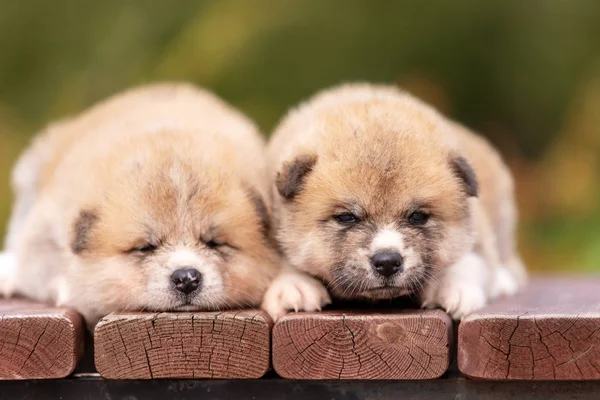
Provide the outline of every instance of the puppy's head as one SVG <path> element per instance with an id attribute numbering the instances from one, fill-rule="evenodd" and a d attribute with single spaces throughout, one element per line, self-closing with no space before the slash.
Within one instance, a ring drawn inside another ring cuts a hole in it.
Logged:
<path id="1" fill-rule="evenodd" d="M 259 191 L 223 168 L 206 165 L 185 155 L 185 150 L 174 156 L 167 147 L 150 154 L 133 156 L 118 173 L 110 166 L 110 179 L 98 178 L 99 182 L 115 181 L 100 187 L 96 198 L 81 210 L 73 222 L 71 247 L 77 261 L 72 269 L 73 280 L 78 279 L 82 287 L 73 301 L 78 305 L 94 308 L 99 315 L 118 310 L 210 310 L 258 304 L 275 270 L 276 254 L 267 240 L 268 221 L 267 208 Z"/>
<path id="2" fill-rule="evenodd" d="M 347 134 L 340 134 L 343 123 L 329 128 L 339 130 L 322 138 L 319 150 L 298 155 L 280 165 L 276 183 L 276 194 L 279 198 L 279 241 L 286 255 L 294 266 L 325 280 L 334 295 L 343 298 L 385 299 L 418 292 L 428 279 L 435 279 L 438 272 L 455 261 L 473 243 L 468 199 L 477 195 L 477 179 L 467 160 L 443 145 L 434 137 L 391 130 L 385 126 L 363 121 L 363 125 L 354 124 Z"/>

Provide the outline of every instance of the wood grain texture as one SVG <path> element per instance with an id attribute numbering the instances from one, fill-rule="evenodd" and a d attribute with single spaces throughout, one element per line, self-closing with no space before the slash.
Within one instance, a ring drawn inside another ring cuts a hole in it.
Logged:
<path id="1" fill-rule="evenodd" d="M 432 379 L 440 377 L 447 370 L 450 358 L 449 347 L 451 340 L 452 323 L 448 315 L 439 310 L 409 310 L 384 313 L 326 311 L 318 313 L 292 313 L 279 320 L 273 328 L 273 368 L 282 377 L 292 379 Z"/>
<path id="2" fill-rule="evenodd" d="M 164 313 L 114 313 L 102 319 L 96 327 L 94 336 L 95 348 L 95 362 L 98 372 L 106 378 L 113 379 L 199 378 L 261 378 L 270 368 L 270 331 L 272 323 L 270 319 L 264 312 L 255 310 L 245 311 Z"/>
<path id="3" fill-rule="evenodd" d="M 83 341 L 85 329 L 84 322 L 81 316 L 73 310 L 53 307 L 18 299 L 5 300 L 0 298 L 0 380 L 15 379 L 44 379 L 63 378 L 72 373 L 83 354 Z"/>
<path id="4" fill-rule="evenodd" d="M 600 380 L 600 279 L 555 279 L 535 279 L 518 295 L 500 300 L 488 307 L 467 317 L 459 326 L 458 345 L 458 365 L 462 373 L 471 378 L 503 380 Z"/>

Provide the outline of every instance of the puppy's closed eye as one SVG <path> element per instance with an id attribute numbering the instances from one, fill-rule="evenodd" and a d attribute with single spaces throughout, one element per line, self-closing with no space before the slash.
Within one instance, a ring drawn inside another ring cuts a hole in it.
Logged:
<path id="1" fill-rule="evenodd" d="M 148 243 L 143 245 L 141 245 L 131 250 L 136 251 L 138 251 L 142 253 L 151 253 L 157 250 L 157 246 L 156 246 L 152 244 Z"/>
<path id="2" fill-rule="evenodd" d="M 201 237 L 200 242 L 207 248 L 211 250 L 220 251 L 231 249 L 238 249 L 229 242 L 223 238 L 216 236 L 207 236 L 205 237 Z"/>
<path id="3" fill-rule="evenodd" d="M 159 247 L 158 245 L 150 241 L 144 240 L 140 240 L 128 249 L 123 252 L 129 254 L 140 254 L 145 255 L 154 253 Z"/>
<path id="4" fill-rule="evenodd" d="M 207 247 L 211 249 L 216 249 L 223 246 L 227 246 L 227 243 L 218 241 L 219 240 L 213 239 L 207 240 L 209 241 L 204 242 Z"/>

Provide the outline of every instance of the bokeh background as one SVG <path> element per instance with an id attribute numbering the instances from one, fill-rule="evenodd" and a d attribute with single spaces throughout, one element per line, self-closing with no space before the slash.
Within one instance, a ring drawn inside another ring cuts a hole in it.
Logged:
<path id="1" fill-rule="evenodd" d="M 33 134 L 51 120 L 79 112 L 104 97 L 134 85 L 157 80 L 185 80 L 209 87 L 253 118 L 267 135 L 287 108 L 319 89 L 345 81 L 394 82 L 429 102 L 448 115 L 487 136 L 502 152 L 516 175 L 521 222 L 519 236 L 521 251 L 530 269 L 548 271 L 600 271 L 600 1 L 590 0 L 497 0 L 380 1 L 359 0 L 249 0 L 179 1 L 0 0 L 0 231 L 2 235 L 12 200 L 9 184 L 10 167 Z"/>

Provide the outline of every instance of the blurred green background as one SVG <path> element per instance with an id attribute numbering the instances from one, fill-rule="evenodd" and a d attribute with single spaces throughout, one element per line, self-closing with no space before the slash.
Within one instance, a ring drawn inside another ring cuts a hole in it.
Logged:
<path id="1" fill-rule="evenodd" d="M 351 80 L 397 83 L 456 119 L 479 131 L 499 147 L 516 175 L 521 216 L 520 248 L 529 267 L 538 270 L 600 270 L 600 2 L 593 0 L 486 1 L 474 0 L 439 1 L 297 0 L 145 1 L 34 0 L 22 1 L 0 0 L 0 234 L 4 228 L 12 199 L 9 187 L 10 167 L 31 136 L 48 121 L 81 111 L 102 98 L 131 86 L 157 80 L 187 80 L 208 87 L 251 116 L 267 134 L 288 107 L 324 87 Z"/>

